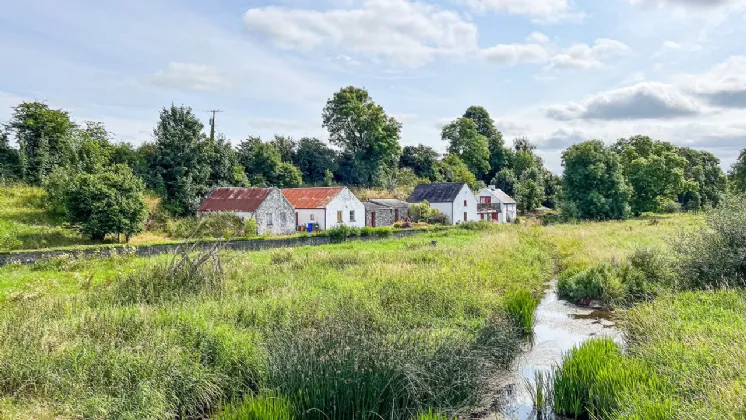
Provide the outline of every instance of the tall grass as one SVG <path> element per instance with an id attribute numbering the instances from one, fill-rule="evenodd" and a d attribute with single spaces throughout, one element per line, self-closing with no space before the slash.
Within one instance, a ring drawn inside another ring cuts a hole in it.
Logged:
<path id="1" fill-rule="evenodd" d="M 554 407 L 554 371 L 538 370 L 534 372 L 534 377 L 533 381 L 524 377 L 524 387 L 530 396 L 537 415 L 537 419 L 541 420 L 545 414 L 548 418 L 552 415 Z"/>
<path id="2" fill-rule="evenodd" d="M 534 313 L 539 304 L 529 291 L 521 290 L 511 292 L 506 295 L 504 299 L 506 310 L 518 327 L 527 335 L 533 335 Z"/>
<path id="3" fill-rule="evenodd" d="M 294 419 L 291 408 L 285 399 L 280 396 L 276 396 L 270 395 L 249 396 L 237 403 L 232 404 L 222 408 L 217 416 L 216 420 L 290 420 Z"/>

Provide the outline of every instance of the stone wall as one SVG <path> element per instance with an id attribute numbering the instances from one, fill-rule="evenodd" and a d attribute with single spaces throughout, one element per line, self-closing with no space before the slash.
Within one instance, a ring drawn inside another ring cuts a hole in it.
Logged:
<path id="1" fill-rule="evenodd" d="M 189 244 L 161 244 L 159 245 L 129 246 L 103 246 L 74 250 L 44 250 L 6 253 L 0 254 L 0 266 L 11 264 L 32 264 L 40 260 L 63 257 L 82 258 L 91 258 L 121 255 L 133 255 L 143 257 L 172 253 L 181 247 L 189 246 Z M 223 243 L 224 249 L 239 251 L 254 251 L 278 248 L 327 245 L 331 243 L 331 238 L 324 236 L 309 236 L 306 237 L 227 241 Z M 392 238 L 399 238 L 411 236 L 426 232 L 419 230 L 402 230 L 393 233 Z M 347 240 L 376 240 L 381 238 L 374 236 L 370 237 L 360 237 L 350 238 Z M 206 242 L 198 246 L 206 249 L 212 247 L 213 243 Z"/>
<path id="2" fill-rule="evenodd" d="M 367 226 L 372 226 L 372 213 L 375 212 L 376 214 L 376 223 L 375 227 L 391 226 L 395 223 L 394 216 L 394 210 L 389 208 L 382 208 L 370 209 L 366 208 L 365 217 L 366 217 L 365 224 Z"/>

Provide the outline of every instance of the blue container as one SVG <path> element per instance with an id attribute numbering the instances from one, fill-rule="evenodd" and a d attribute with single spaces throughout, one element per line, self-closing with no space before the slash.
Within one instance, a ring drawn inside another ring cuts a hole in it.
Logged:
<path id="1" fill-rule="evenodd" d="M 308 223 L 307 230 L 308 233 L 312 233 L 313 231 L 313 223 Z"/>

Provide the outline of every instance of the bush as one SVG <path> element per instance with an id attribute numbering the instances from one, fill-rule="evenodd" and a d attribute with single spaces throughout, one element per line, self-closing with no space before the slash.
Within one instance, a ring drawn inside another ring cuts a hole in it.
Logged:
<path id="1" fill-rule="evenodd" d="M 330 237 L 332 243 L 341 243 L 347 240 L 347 238 L 358 236 L 360 236 L 360 229 L 344 225 L 340 225 L 324 231 L 324 234 Z"/>
<path id="2" fill-rule="evenodd" d="M 446 215 L 434 208 L 430 215 L 428 216 L 427 221 L 429 224 L 438 225 L 449 225 L 451 224 L 450 220 L 447 215 Z"/>
<path id="3" fill-rule="evenodd" d="M 422 203 L 414 204 L 409 205 L 409 216 L 412 221 L 418 222 L 427 220 L 430 214 L 431 210 L 429 203 L 430 202 L 424 201 Z"/>
<path id="4" fill-rule="evenodd" d="M 258 236 L 258 228 L 256 220 L 252 218 L 248 218 L 250 219 L 246 219 L 245 223 L 244 232 L 245 237 L 250 238 L 252 238 Z"/>
<path id="5" fill-rule="evenodd" d="M 675 270 L 684 288 L 704 289 L 702 288 L 737 286 L 742 287 L 746 286 L 746 195 L 733 195 L 724 197 L 718 207 L 709 212 L 705 218 L 707 228 L 691 232 L 685 232 L 672 239 L 671 245 L 675 258 Z"/>
<path id="6" fill-rule="evenodd" d="M 217 212 L 208 214 L 198 218 L 194 217 L 173 220 L 169 220 L 166 225 L 166 230 L 169 236 L 174 238 L 193 239 L 216 238 L 228 238 L 248 236 L 254 226 L 252 237 L 256 235 L 256 221 L 251 219 L 244 222 L 237 214 L 230 212 Z"/>
<path id="7" fill-rule="evenodd" d="M 375 228 L 368 226 L 367 226 L 360 229 L 360 236 L 363 237 L 369 237 L 374 235 L 376 231 L 375 232 Z"/>
<path id="8" fill-rule="evenodd" d="M 469 221 L 467 222 L 459 223 L 458 226 L 461 229 L 475 231 L 484 231 L 492 229 L 495 225 L 488 221 Z"/>
<path id="9" fill-rule="evenodd" d="M 681 212 L 682 208 L 681 204 L 679 202 L 672 200 L 666 200 L 666 201 L 660 204 L 660 208 L 663 213 L 668 213 L 670 214 L 677 213 Z"/>
<path id="10" fill-rule="evenodd" d="M 558 280 L 558 293 L 561 298 L 578 303 L 586 303 L 590 300 L 599 300 L 605 304 L 612 306 L 623 303 L 626 296 L 626 291 L 618 269 L 618 265 L 611 263 L 604 263 L 587 270 L 566 273 L 560 276 Z"/>
<path id="11" fill-rule="evenodd" d="M 382 238 L 389 237 L 393 235 L 393 230 L 391 227 L 383 226 L 385 227 L 380 227 L 374 228 L 374 233 L 378 236 Z"/>
<path id="12" fill-rule="evenodd" d="M 523 290 L 519 290 L 507 294 L 504 299 L 506 310 L 513 320 L 516 326 L 522 330 L 524 334 L 529 335 L 533 334 L 534 313 L 538 304 L 529 291 Z"/>
<path id="13" fill-rule="evenodd" d="M 217 420 L 291 420 L 294 418 L 291 414 L 292 411 L 286 400 L 280 397 L 269 395 L 258 395 L 244 398 L 239 404 L 232 404 L 227 406 L 222 409 L 217 417 Z"/>

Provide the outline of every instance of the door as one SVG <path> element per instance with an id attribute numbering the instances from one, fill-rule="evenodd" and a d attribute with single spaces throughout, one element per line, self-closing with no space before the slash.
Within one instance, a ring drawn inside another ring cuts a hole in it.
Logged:
<path id="1" fill-rule="evenodd" d="M 399 221 L 399 211 L 400 210 L 396 209 L 394 211 L 394 222 Z"/>
<path id="2" fill-rule="evenodd" d="M 376 227 L 376 214 L 377 213 L 373 212 L 371 214 L 371 225 L 372 227 Z"/>
<path id="3" fill-rule="evenodd" d="M 499 220 L 499 218 L 498 213 L 493 213 L 492 215 L 493 221 L 498 222 Z"/>
<path id="4" fill-rule="evenodd" d="M 464 212 L 464 222 L 468 221 L 468 213 L 466 212 Z"/>
<path id="5" fill-rule="evenodd" d="M 295 222 L 296 230 L 299 226 L 299 214 L 297 211 L 295 214 Z"/>

